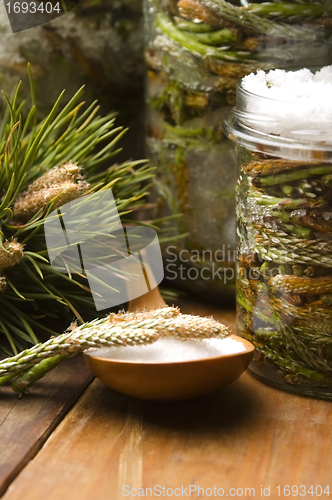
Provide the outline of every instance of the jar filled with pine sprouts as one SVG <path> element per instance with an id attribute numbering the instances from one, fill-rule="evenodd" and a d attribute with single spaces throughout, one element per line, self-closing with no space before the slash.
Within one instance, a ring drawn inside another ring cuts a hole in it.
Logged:
<path id="1" fill-rule="evenodd" d="M 307 69 L 291 72 L 277 70 L 248 75 L 239 83 L 236 106 L 225 122 L 226 133 L 237 145 L 238 174 L 236 187 L 237 205 L 236 211 L 237 229 L 237 320 L 239 333 L 256 346 L 256 352 L 250 367 L 252 373 L 269 384 L 292 392 L 332 399 L 332 96 L 332 65 L 313 74 Z"/>
<path id="2" fill-rule="evenodd" d="M 165 270 L 170 280 L 193 291 L 223 297 L 234 290 L 235 218 L 235 157 L 234 146 L 226 140 L 222 128 L 222 121 L 234 104 L 237 84 L 242 77 L 258 69 L 320 67 L 332 63 L 332 3 L 321 1 L 249 3 L 245 0 L 238 1 L 212 0 L 145 0 L 146 48 L 145 54 L 148 72 L 147 99 L 147 132 L 148 155 L 153 166 L 157 167 L 157 199 L 160 216 L 169 213 L 181 213 L 182 217 L 177 219 L 178 231 L 187 235 L 165 254 L 166 261 Z M 176 257 L 184 269 L 182 274 L 177 271 Z"/>

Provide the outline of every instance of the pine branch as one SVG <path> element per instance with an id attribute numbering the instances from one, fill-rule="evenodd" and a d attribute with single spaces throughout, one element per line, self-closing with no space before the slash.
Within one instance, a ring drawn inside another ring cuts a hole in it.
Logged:
<path id="1" fill-rule="evenodd" d="M 24 392 L 30 385 L 43 376 L 65 359 L 92 347 L 104 347 L 138 345 L 154 342 L 160 337 L 171 336 L 184 340 L 191 338 L 199 339 L 214 337 L 223 338 L 229 334 L 228 329 L 220 323 L 211 319 L 180 314 L 177 308 L 165 307 L 156 310 L 138 313 L 126 313 L 112 314 L 106 318 L 98 319 L 80 326 L 72 325 L 71 329 L 63 334 L 49 340 L 43 344 L 39 344 L 14 356 L 0 361 L 0 386 L 15 378 L 13 385 L 15 392 Z"/>
<path id="2" fill-rule="evenodd" d="M 135 345 L 157 340 L 160 336 L 171 335 L 181 339 L 194 338 L 225 337 L 229 333 L 226 327 L 220 323 L 211 319 L 179 314 L 179 309 L 168 307 L 145 313 L 128 313 L 116 315 L 112 314 L 108 317 L 94 320 L 79 326 L 73 325 L 72 330 L 33 347 L 0 362 L 0 376 L 5 377 L 14 372 L 21 372 L 37 364 L 43 359 L 55 356 L 60 354 L 64 356 L 72 355 L 91 347 L 123 345 Z"/>
<path id="3" fill-rule="evenodd" d="M 7 105 L 0 129 L 0 305 L 2 312 L 0 327 L 0 345 L 7 353 L 11 349 L 14 354 L 37 342 L 40 335 L 58 335 L 56 328 L 62 329 L 74 316 L 83 322 L 91 319 L 97 314 L 85 275 L 71 272 L 65 274 L 55 271 L 49 263 L 43 228 L 45 220 L 56 207 L 90 193 L 111 187 L 120 216 L 130 222 L 132 210 L 146 206 L 147 183 L 153 178 L 153 171 L 144 160 L 112 165 L 111 160 L 119 150 L 119 142 L 125 132 L 121 127 L 115 127 L 115 114 L 99 115 L 99 108 L 96 101 L 84 110 L 83 89 L 79 90 L 60 111 L 61 94 L 49 114 L 42 121 L 37 122 L 35 104 L 22 116 L 23 102 L 19 99 L 19 84 L 10 98 L 4 95 Z M 32 76 L 30 71 L 32 102 L 36 99 Z M 162 220 L 156 227 L 167 227 Z"/>

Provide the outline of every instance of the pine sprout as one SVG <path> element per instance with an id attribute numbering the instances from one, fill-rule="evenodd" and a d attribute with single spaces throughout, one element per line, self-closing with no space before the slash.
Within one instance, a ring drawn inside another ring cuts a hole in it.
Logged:
<path id="1" fill-rule="evenodd" d="M 104 318 L 94 320 L 79 326 L 73 324 L 65 333 L 33 347 L 0 362 L 0 387 L 13 379 L 13 387 L 16 392 L 24 392 L 31 385 L 65 359 L 92 347 L 110 347 L 115 346 L 138 345 L 154 342 L 163 336 L 172 336 L 181 340 L 211 338 L 225 338 L 229 333 L 228 328 L 213 319 L 181 314 L 178 308 L 171 307 L 163 307 L 148 311 L 144 311 L 136 313 L 126 313 L 112 314 Z"/>

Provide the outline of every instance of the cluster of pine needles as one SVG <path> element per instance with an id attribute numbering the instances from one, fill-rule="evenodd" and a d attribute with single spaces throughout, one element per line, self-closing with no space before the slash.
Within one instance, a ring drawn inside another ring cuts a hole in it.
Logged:
<path id="1" fill-rule="evenodd" d="M 30 81 L 32 106 L 26 111 L 27 104 L 19 97 L 20 83 L 10 97 L 3 95 L 7 105 L 0 127 L 0 319 L 0 348 L 9 355 L 16 354 L 41 340 L 60 333 L 72 320 L 82 322 L 96 318 L 96 311 L 85 275 L 62 274 L 53 269 L 49 262 L 43 228 L 46 217 L 56 208 L 83 195 L 110 188 L 111 187 L 123 225 L 133 220 L 133 212 L 147 206 L 146 196 L 153 173 L 145 160 L 113 164 L 111 160 L 121 149 L 117 145 L 126 130 L 121 127 L 114 127 L 115 113 L 100 116 L 97 101 L 88 106 L 82 101 L 83 87 L 78 91 L 65 106 L 61 106 L 62 93 L 47 116 L 40 122 L 37 117 L 36 93 L 31 71 L 28 66 Z M 160 229 L 157 220 L 151 226 Z"/>

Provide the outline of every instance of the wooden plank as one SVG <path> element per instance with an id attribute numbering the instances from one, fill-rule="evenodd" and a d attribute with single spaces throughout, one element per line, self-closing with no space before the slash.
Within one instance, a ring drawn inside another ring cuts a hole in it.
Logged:
<path id="1" fill-rule="evenodd" d="M 331 480 L 332 453 L 331 449 L 332 407 L 328 402 L 311 400 L 280 392 L 263 385 L 246 373 L 234 384 L 216 394 L 196 400 L 173 404 L 147 403 L 125 397 L 110 390 L 97 381 L 93 382 L 85 394 L 52 435 L 38 454 L 11 485 L 3 500 L 34 500 L 43 498 L 58 500 L 64 496 L 67 500 L 100 500 L 124 498 L 127 488 L 153 487 L 158 485 L 173 489 L 195 485 L 205 489 L 214 487 L 223 488 L 228 493 L 231 488 L 255 488 L 255 496 L 260 498 L 260 486 L 271 489 L 271 498 L 277 498 L 276 485 L 294 484 L 310 486 L 320 484 L 325 487 Z M 200 498 L 194 492 L 191 498 Z"/>
<path id="2" fill-rule="evenodd" d="M 223 488 L 226 496 L 231 496 L 230 488 L 244 488 L 236 497 L 245 496 L 245 488 L 255 488 L 255 497 L 262 498 L 260 487 L 270 488 L 270 498 L 287 498 L 282 494 L 278 497 L 276 487 L 280 485 L 321 485 L 325 488 L 331 480 L 332 456 L 331 438 L 332 432 L 332 407 L 330 403 L 285 393 L 266 386 L 246 373 L 232 385 L 210 396 L 186 402 L 170 403 L 155 403 L 136 400 L 116 393 L 96 380 L 57 428 L 40 451 L 9 487 L 3 500 L 34 500 L 43 498 L 58 500 L 64 496 L 67 500 L 96 500 L 123 499 L 129 488 L 136 488 L 135 494 L 127 498 L 137 497 L 140 487 L 147 497 L 151 492 L 144 489 L 158 485 L 174 489 L 183 487 L 188 489 L 190 485 L 202 488 Z M 194 304 L 195 313 L 210 313 L 206 308 L 200 309 Z M 202 498 L 202 491 L 192 493 L 190 498 Z M 182 312 L 190 310 L 190 304 L 182 304 Z M 217 316 L 228 319 L 220 310 Z M 229 315 L 230 322 L 234 322 L 234 315 Z"/>
<path id="3" fill-rule="evenodd" d="M 10 386 L 0 388 L 0 441 L 1 445 L 0 464 L 0 495 L 4 493 L 9 484 L 26 464 L 37 452 L 64 416 L 72 407 L 91 382 L 93 378 L 87 369 L 81 356 L 77 356 L 71 360 L 67 361 L 48 374 L 33 387 L 30 392 L 19 398 L 13 392 Z"/>

